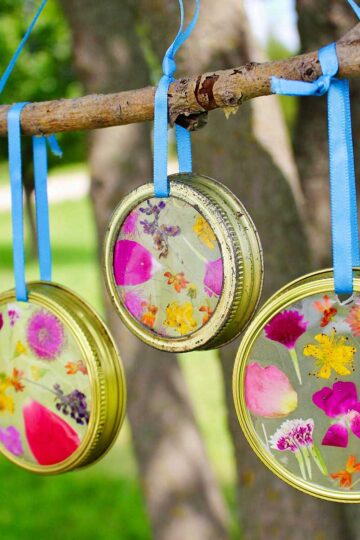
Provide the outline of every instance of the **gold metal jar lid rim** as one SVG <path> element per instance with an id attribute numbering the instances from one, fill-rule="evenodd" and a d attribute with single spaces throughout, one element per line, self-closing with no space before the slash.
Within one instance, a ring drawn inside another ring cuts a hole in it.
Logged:
<path id="1" fill-rule="evenodd" d="M 227 322 L 218 334 L 208 344 L 209 348 L 215 348 L 230 343 L 240 335 L 249 324 L 260 300 L 263 285 L 264 271 L 263 253 L 259 235 L 253 221 L 243 204 L 233 192 L 225 185 L 207 176 L 187 173 L 181 173 L 170 177 L 186 182 L 190 179 L 197 186 L 204 187 L 211 191 L 212 195 L 227 214 L 239 242 L 242 261 L 238 284 L 241 279 L 241 287 L 237 288 L 232 317 Z"/>
<path id="2" fill-rule="evenodd" d="M 262 306 L 246 331 L 240 344 L 235 361 L 233 372 L 233 393 L 234 403 L 239 422 L 248 442 L 261 461 L 275 474 L 282 480 L 293 487 L 307 494 L 323 499 L 336 502 L 355 503 L 360 502 L 360 493 L 346 492 L 337 493 L 333 490 L 313 484 L 298 477 L 285 469 L 265 451 L 254 428 L 253 423 L 245 402 L 244 383 L 247 360 L 255 342 L 266 325 L 275 315 L 298 301 L 313 295 L 334 292 L 334 282 L 332 269 L 327 269 L 310 273 L 297 279 L 286 285 L 270 297 L 268 301 Z M 360 292 L 359 269 L 354 269 L 354 292 Z"/>
<path id="3" fill-rule="evenodd" d="M 172 180 L 171 185 L 171 196 L 191 204 L 208 222 L 216 234 L 219 244 L 223 261 L 223 267 L 232 269 L 231 272 L 224 273 L 223 289 L 215 312 L 205 325 L 191 334 L 175 338 L 167 338 L 156 334 L 139 323 L 128 311 L 120 300 L 115 282 L 113 268 L 113 256 L 114 246 L 122 224 L 131 211 L 145 200 L 153 197 L 153 183 L 144 184 L 127 195 L 121 202 L 115 211 L 109 224 L 105 241 L 103 261 L 107 287 L 112 300 L 115 305 L 122 320 L 132 332 L 146 343 L 156 348 L 173 352 L 182 352 L 201 348 L 217 334 L 226 321 L 232 306 L 233 300 L 239 285 L 239 262 L 236 256 L 236 251 L 232 243 L 228 241 L 230 224 L 218 204 L 209 196 L 189 184 Z"/>
<path id="4" fill-rule="evenodd" d="M 111 447 L 114 442 L 123 422 L 126 409 L 126 388 L 125 377 L 120 357 L 115 344 L 105 324 L 95 310 L 85 301 L 72 291 L 58 284 L 51 282 L 38 281 L 27 283 L 29 303 L 47 309 L 63 323 L 66 329 L 73 337 L 81 353 L 89 374 L 91 397 L 91 411 L 86 433 L 78 448 L 66 459 L 62 462 L 47 466 L 33 464 L 19 459 L 5 449 L 1 448 L 1 452 L 13 463 L 29 471 L 43 475 L 57 474 L 85 466 L 101 458 Z M 14 289 L 0 294 L 0 304 L 17 302 Z M 109 392 L 109 382 L 111 387 L 111 392 Z"/>

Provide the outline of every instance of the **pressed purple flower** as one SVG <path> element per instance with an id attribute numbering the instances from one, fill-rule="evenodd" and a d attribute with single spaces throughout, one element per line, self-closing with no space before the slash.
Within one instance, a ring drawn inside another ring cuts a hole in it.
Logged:
<path id="1" fill-rule="evenodd" d="M 129 235 L 134 234 L 136 231 L 136 226 L 139 215 L 139 211 L 138 210 L 134 210 L 127 216 L 122 226 L 121 231 L 122 232 Z"/>
<path id="2" fill-rule="evenodd" d="M 30 348 L 38 358 L 45 360 L 54 360 L 60 352 L 64 343 L 64 329 L 62 323 L 52 314 L 46 311 L 38 311 L 30 317 L 27 328 L 27 341 Z"/>
<path id="3" fill-rule="evenodd" d="M 24 452 L 21 440 L 21 436 L 19 431 L 13 426 L 10 426 L 6 428 L 0 428 L 0 441 L 5 447 L 8 451 L 17 456 L 21 456 Z"/>
<path id="4" fill-rule="evenodd" d="M 2 313 L 0 313 L 0 330 L 1 330 L 4 324 L 4 321 Z"/>
<path id="5" fill-rule="evenodd" d="M 325 413 L 328 417 L 336 419 L 336 422 L 329 427 L 322 441 L 322 445 L 346 448 L 348 444 L 349 429 L 356 437 L 360 438 L 360 404 L 357 393 L 356 385 L 352 382 L 347 382 L 339 381 L 334 383 L 332 388 L 324 387 L 313 394 L 312 399 L 313 403 Z"/>
<path id="6" fill-rule="evenodd" d="M 305 333 L 309 323 L 304 321 L 304 317 L 298 310 L 286 310 L 277 314 L 265 327 L 265 333 L 267 338 L 280 343 L 289 349 L 293 349 L 299 337 Z"/>
<path id="7" fill-rule="evenodd" d="M 77 423 L 81 425 L 88 424 L 89 422 L 90 413 L 87 407 L 87 400 L 85 394 L 76 389 L 66 395 L 59 384 L 55 384 L 53 388 L 56 394 L 56 409 L 61 412 L 66 416 L 70 415 Z"/>

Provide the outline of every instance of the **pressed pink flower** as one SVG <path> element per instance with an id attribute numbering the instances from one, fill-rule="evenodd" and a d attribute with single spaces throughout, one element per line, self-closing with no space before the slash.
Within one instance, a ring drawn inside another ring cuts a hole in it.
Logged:
<path id="1" fill-rule="evenodd" d="M 2 329 L 4 322 L 2 313 L 0 313 L 0 330 Z"/>
<path id="2" fill-rule="evenodd" d="M 8 307 L 8 315 L 10 322 L 10 326 L 13 327 L 17 321 L 18 320 L 20 319 L 21 313 L 20 309 L 15 305 L 13 304 L 9 304 Z"/>
<path id="3" fill-rule="evenodd" d="M 142 298 L 137 294 L 134 292 L 130 291 L 125 294 L 124 303 L 129 312 L 138 320 L 140 320 L 143 314 L 144 310 L 144 299 Z"/>
<path id="4" fill-rule="evenodd" d="M 30 317 L 27 328 L 27 341 L 30 348 L 40 359 L 49 360 L 54 360 L 60 352 L 64 343 L 64 330 L 63 326 L 56 316 L 46 311 L 38 311 Z"/>
<path id="5" fill-rule="evenodd" d="M 295 345 L 298 338 L 306 332 L 309 322 L 304 320 L 304 317 L 296 310 L 286 310 L 280 313 L 279 313 L 266 325 L 264 329 L 266 337 L 271 340 L 279 343 L 285 346 L 289 350 L 292 362 L 300 384 L 302 384 L 301 374 L 297 355 L 295 349 Z"/>
<path id="6" fill-rule="evenodd" d="M 114 259 L 114 271 L 116 284 L 122 286 L 136 285 L 144 283 L 150 280 L 155 272 L 161 268 L 161 266 L 147 249 L 137 242 L 130 240 L 120 240 L 115 244 Z"/>
<path id="7" fill-rule="evenodd" d="M 267 338 L 280 343 L 289 349 L 293 349 L 299 337 L 305 333 L 309 324 L 300 313 L 298 310 L 286 310 L 277 314 L 265 327 L 265 333 Z"/>
<path id="8" fill-rule="evenodd" d="M 349 325 L 351 329 L 354 336 L 360 336 L 360 305 L 358 304 L 354 306 L 353 306 L 350 311 L 346 319 L 345 318 L 346 321 Z"/>
<path id="9" fill-rule="evenodd" d="M 223 262 L 221 257 L 214 261 L 208 261 L 206 265 L 205 271 L 204 282 L 203 280 L 205 293 L 210 297 L 214 296 L 220 296 L 222 291 L 223 283 Z"/>
<path id="10" fill-rule="evenodd" d="M 297 405 L 297 394 L 285 373 L 275 366 L 272 365 L 263 367 L 257 362 L 253 362 L 246 367 L 245 382 L 245 398 L 248 409 L 254 414 L 258 416 L 270 418 L 281 417 L 286 416 L 296 409 Z"/>
<path id="11" fill-rule="evenodd" d="M 8 451 L 17 456 L 21 456 L 24 452 L 21 440 L 21 436 L 19 431 L 13 426 L 8 426 L 10 427 L 4 428 L 0 427 L 0 443 L 2 443 Z"/>
<path id="12" fill-rule="evenodd" d="M 137 210 L 133 210 L 126 218 L 122 225 L 121 232 L 125 234 L 134 234 L 136 231 L 136 226 L 139 215 L 139 211 Z"/>
<path id="13" fill-rule="evenodd" d="M 23 411 L 26 437 L 33 456 L 40 465 L 52 465 L 63 461 L 74 453 L 80 444 L 80 440 L 75 430 L 62 418 L 41 404 L 35 401 L 30 401 L 24 406 Z"/>
<path id="14" fill-rule="evenodd" d="M 339 381 L 334 383 L 332 389 L 328 387 L 324 387 L 313 394 L 312 399 L 313 403 L 323 411 L 328 417 L 336 419 L 336 422 L 329 427 L 322 441 L 322 445 L 346 448 L 348 444 L 349 430 L 357 437 L 360 438 L 360 404 L 355 383 Z"/>
<path id="15" fill-rule="evenodd" d="M 295 457 L 298 463 L 302 477 L 312 479 L 311 457 L 324 476 L 328 475 L 327 467 L 318 448 L 314 445 L 313 434 L 315 425 L 313 418 L 306 419 L 308 420 L 299 419 L 285 420 L 277 430 L 270 438 L 269 442 L 271 448 L 275 449 L 281 452 L 290 451 Z"/>

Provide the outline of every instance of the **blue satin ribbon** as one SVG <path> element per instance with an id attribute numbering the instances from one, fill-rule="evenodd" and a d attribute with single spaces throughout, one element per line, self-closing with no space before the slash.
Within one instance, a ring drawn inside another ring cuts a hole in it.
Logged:
<path id="1" fill-rule="evenodd" d="M 353 294 L 353 267 L 359 266 L 359 246 L 356 189 L 351 121 L 349 84 L 348 80 L 340 80 L 335 78 L 339 68 L 336 52 L 336 45 L 333 43 L 319 50 L 318 55 L 323 74 L 315 81 L 311 83 L 292 81 L 271 77 L 271 88 L 274 93 L 298 96 L 322 95 L 327 93 L 328 113 L 329 158 L 332 244 L 335 290 L 337 294 Z"/>
<path id="2" fill-rule="evenodd" d="M 184 19 L 184 9 L 182 0 L 179 0 L 181 19 L 180 27 L 177 35 L 175 39 L 168 49 L 164 57 L 162 67 L 163 71 L 163 75 L 160 80 L 155 94 L 154 115 L 154 164 L 153 169 L 155 197 L 168 197 L 170 191 L 167 172 L 168 162 L 168 91 L 170 83 L 174 81 L 174 74 L 176 70 L 175 54 L 183 43 L 188 39 L 196 24 L 199 13 L 200 0 L 196 0 L 196 6 L 193 18 L 186 29 L 183 31 Z M 180 172 L 192 172 L 191 136 L 189 132 L 183 127 L 176 125 L 175 128 Z"/>
<path id="3" fill-rule="evenodd" d="M 18 103 L 11 107 L 8 113 L 8 137 L 9 159 L 9 170 L 11 190 L 12 210 L 13 250 L 14 270 L 16 297 L 18 301 L 27 301 L 28 297 L 26 285 L 25 272 L 24 233 L 23 198 L 22 166 L 21 153 L 21 112 L 28 103 Z M 62 156 L 61 150 L 54 135 L 33 137 L 33 150 L 36 210 L 36 222 L 40 275 L 41 280 L 51 281 L 52 273 L 52 265 L 47 188 L 47 173 L 48 169 L 46 144 L 48 143 L 51 150 L 56 156 Z"/>
<path id="4" fill-rule="evenodd" d="M 20 55 L 34 27 L 46 4 L 48 0 L 43 0 L 27 30 L 16 50 L 5 71 L 0 80 L 0 94 L 1 94 L 14 68 L 18 58 Z"/>
<path id="5" fill-rule="evenodd" d="M 14 270 L 16 295 L 17 301 L 27 301 L 27 292 L 25 274 L 24 236 L 23 193 L 21 147 L 21 112 L 28 103 L 18 103 L 11 107 L 8 113 L 8 137 L 9 159 L 9 169 L 11 190 L 12 210 L 13 250 Z M 40 276 L 41 280 L 51 281 L 52 275 L 52 265 L 47 188 L 47 178 L 48 166 L 46 145 L 48 144 L 53 154 L 61 157 L 62 153 L 54 135 L 47 136 L 33 136 L 33 145 L 34 176 L 35 186 L 36 222 Z"/>

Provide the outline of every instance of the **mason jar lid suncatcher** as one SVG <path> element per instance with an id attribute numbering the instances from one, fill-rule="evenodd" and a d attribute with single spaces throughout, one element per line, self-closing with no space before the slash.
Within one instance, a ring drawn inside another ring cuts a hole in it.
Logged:
<path id="1" fill-rule="evenodd" d="M 54 474 L 85 466 L 99 459 L 109 449 L 116 438 L 124 418 L 126 397 L 125 380 L 120 358 L 113 340 L 107 328 L 92 307 L 70 290 L 51 281 L 52 270 L 47 191 L 47 143 L 57 155 L 60 151 L 54 136 L 33 137 L 33 150 L 38 251 L 41 281 L 29 283 L 25 282 L 20 116 L 26 103 L 18 103 L 10 108 L 8 117 L 9 166 L 11 187 L 15 289 L 0 294 L 0 450 L 3 455 L 20 467 L 39 474 Z M 2 90 L 14 64 L 14 58 L 0 82 Z M 47 0 L 42 4 L 27 34 L 26 39 Z M 15 55 L 15 60 L 24 44 L 24 40 Z"/>
<path id="2" fill-rule="evenodd" d="M 106 283 L 113 302 L 122 320 L 137 337 L 155 348 L 176 352 L 219 347 L 232 340 L 241 332 L 249 321 L 257 306 L 262 288 L 263 270 L 262 252 L 259 238 L 253 222 L 241 202 L 222 184 L 210 178 L 192 172 L 190 133 L 176 124 L 176 133 L 180 173 L 168 177 L 168 115 L 167 92 L 176 68 L 174 57 L 176 52 L 192 31 L 198 17 L 199 1 L 193 19 L 187 28 L 183 31 L 183 8 L 180 0 L 182 21 L 179 33 L 165 55 L 163 63 L 163 76 L 160 80 L 155 97 L 154 150 L 154 182 L 145 184 L 124 197 L 115 211 L 110 223 L 105 243 L 104 260 Z"/>
<path id="3" fill-rule="evenodd" d="M 236 409 L 241 426 L 249 442 L 262 461 L 276 474 L 291 485 L 309 494 L 328 500 L 344 502 L 360 502 L 360 276 L 356 195 L 348 81 L 336 79 L 338 64 L 335 43 L 319 50 L 319 59 L 323 74 L 314 84 L 272 78 L 273 93 L 296 95 L 320 95 L 327 93 L 328 106 L 330 183 L 333 257 L 333 269 L 316 272 L 290 283 L 271 297 L 261 309 L 245 333 L 238 352 L 233 373 L 233 390 Z"/>

